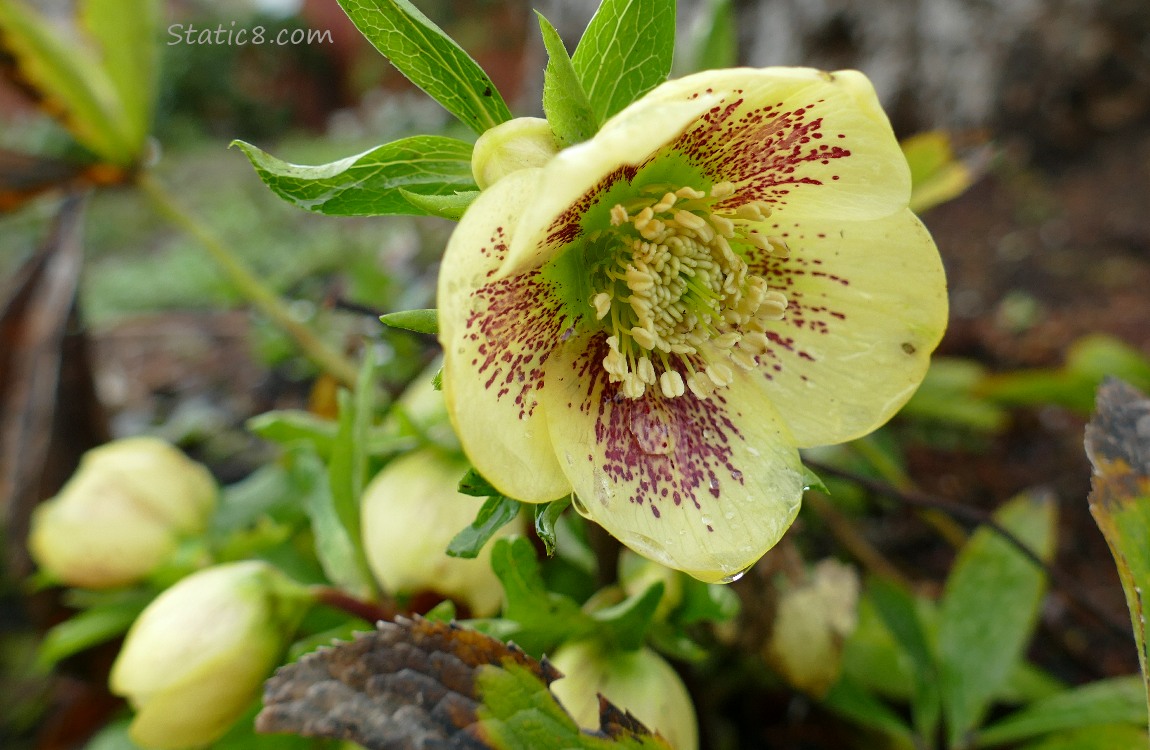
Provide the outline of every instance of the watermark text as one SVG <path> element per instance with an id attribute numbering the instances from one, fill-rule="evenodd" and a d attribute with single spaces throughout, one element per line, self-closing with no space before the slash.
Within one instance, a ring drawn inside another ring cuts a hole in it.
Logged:
<path id="1" fill-rule="evenodd" d="M 272 30 L 260 25 L 249 28 L 238 26 L 233 20 L 228 27 L 219 23 L 215 28 L 179 23 L 171 24 L 167 29 L 169 38 L 167 46 L 184 45 L 217 45 L 230 46 L 265 45 L 292 46 L 306 44 L 329 44 L 334 41 L 330 30 L 308 29 L 301 28 Z"/>

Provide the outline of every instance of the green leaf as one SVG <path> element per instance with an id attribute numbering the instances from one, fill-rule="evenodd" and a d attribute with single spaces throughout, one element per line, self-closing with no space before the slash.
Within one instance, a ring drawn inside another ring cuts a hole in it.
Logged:
<path id="1" fill-rule="evenodd" d="M 1146 730 L 1126 725 L 1115 725 L 1068 732 L 1047 738 L 1042 741 L 1021 747 L 1020 750 L 1144 750 L 1148 744 L 1148 738 Z"/>
<path id="2" fill-rule="evenodd" d="M 1146 429 L 1150 407 L 1150 401 L 1140 392 L 1120 381 L 1108 380 L 1099 391 L 1096 412 L 1086 428 L 1086 447 L 1094 472 L 1089 502 L 1091 514 L 1106 540 L 1114 558 L 1129 610 L 1145 686 L 1147 702 L 1150 706 L 1150 655 L 1147 651 L 1146 608 L 1144 593 L 1150 589 L 1150 507 L 1150 436 Z"/>
<path id="3" fill-rule="evenodd" d="M 693 578 L 682 576 L 682 602 L 673 612 L 675 621 L 681 625 L 687 625 L 702 621 L 718 623 L 728 622 L 738 615 L 741 606 L 739 597 L 730 586 L 719 584 L 708 584 Z"/>
<path id="4" fill-rule="evenodd" d="M 952 424 L 980 431 L 993 432 L 1000 430 L 1007 424 L 1008 415 L 1003 408 L 986 397 L 979 389 L 987 377 L 986 368 L 975 361 L 958 358 L 934 357 L 922 383 L 900 413 L 908 417 Z"/>
<path id="5" fill-rule="evenodd" d="M 421 211 L 425 215 L 438 217 L 454 221 L 460 220 L 466 210 L 479 194 L 479 191 L 458 191 L 451 194 L 443 195 L 423 194 L 412 192 L 404 188 L 399 188 L 401 195 L 410 203 Z"/>
<path id="6" fill-rule="evenodd" d="M 122 166 L 129 166 L 140 155 L 129 138 L 116 92 L 107 72 L 90 49 L 82 44 L 70 43 L 61 38 L 43 16 L 27 4 L 18 0 L 0 0 L 0 33 L 3 45 L 14 57 L 18 74 L 46 100 L 45 108 L 54 114 L 80 143 L 106 161 Z"/>
<path id="7" fill-rule="evenodd" d="M 546 554 L 549 558 L 554 555 L 557 546 L 556 531 L 556 524 L 563 513 L 572 501 L 572 497 L 569 495 L 561 499 L 544 504 L 535 505 L 535 513 L 534 524 L 537 535 L 544 544 Z"/>
<path id="8" fill-rule="evenodd" d="M 547 591 L 532 544 L 522 536 L 509 539 L 502 538 L 495 541 L 491 556 L 491 566 L 503 585 L 505 596 L 504 619 L 497 628 L 500 637 L 512 640 L 530 654 L 539 655 L 565 640 L 589 634 L 597 628 L 596 622 L 580 608 L 573 599 Z"/>
<path id="9" fill-rule="evenodd" d="M 301 208 L 328 215 L 430 215 L 426 208 L 413 203 L 404 195 L 415 193 L 425 196 L 453 196 L 458 193 L 476 190 L 471 169 L 471 144 L 444 136 L 421 135 L 402 139 L 338 161 L 316 166 L 298 165 L 285 162 L 246 142 L 237 140 L 232 143 L 243 151 L 264 183 L 281 198 Z"/>
<path id="10" fill-rule="evenodd" d="M 1032 738 L 1044 734 L 1094 726 L 1127 723 L 1140 726 L 1146 723 L 1145 689 L 1138 675 L 1102 680 L 1063 692 L 1029 706 L 980 731 L 976 737 L 976 747 L 990 747 Z"/>
<path id="11" fill-rule="evenodd" d="M 465 495 L 477 497 L 487 497 L 501 494 L 477 471 L 472 467 L 460 481 L 458 488 L 458 492 Z"/>
<path id="12" fill-rule="evenodd" d="M 868 590 L 875 609 L 902 650 L 909 658 L 912 668 L 913 695 L 912 700 L 912 712 L 915 731 L 924 741 L 935 736 L 940 715 L 940 696 L 938 686 L 938 671 L 925 628 L 919 617 L 916 603 L 913 596 L 893 582 L 875 577 L 869 581 Z"/>
<path id="13" fill-rule="evenodd" d="M 656 581 L 641 592 L 626 599 L 618 604 L 594 612 L 591 617 L 600 624 L 606 640 L 621 651 L 634 650 L 643 645 L 646 636 L 665 591 L 665 585 L 660 581 Z"/>
<path id="14" fill-rule="evenodd" d="M 333 421 L 302 410 L 273 410 L 250 418 L 244 425 L 250 432 L 264 439 L 286 446 L 299 441 L 310 443 L 321 456 L 329 455 L 338 433 L 338 425 Z"/>
<path id="15" fill-rule="evenodd" d="M 124 633 L 158 592 L 150 589 L 131 589 L 104 599 L 97 605 L 78 613 L 54 626 L 47 632 L 38 649 L 37 663 L 47 670 L 61 660 L 93 646 L 107 641 Z"/>
<path id="16" fill-rule="evenodd" d="M 160 19 L 160 3 L 156 0 L 83 0 L 79 8 L 81 23 L 99 45 L 105 70 L 117 93 L 126 144 L 137 155 L 143 152 L 151 128 L 157 91 L 158 49 L 157 31 Z"/>
<path id="17" fill-rule="evenodd" d="M 328 471 L 321 460 L 311 449 L 300 446 L 290 453 L 290 468 L 294 485 L 300 489 L 315 538 L 315 553 L 326 576 L 331 583 L 356 596 L 367 596 L 373 591 L 374 585 L 362 556 L 357 537 L 353 537 L 338 513 Z"/>
<path id="18" fill-rule="evenodd" d="M 574 69 L 588 97 L 597 121 L 601 123 L 641 97 L 666 79 L 671 69 L 675 39 L 675 0 L 603 0 L 585 32 L 572 59 Z"/>
<path id="19" fill-rule="evenodd" d="M 949 744 L 961 748 L 964 737 L 980 723 L 990 703 L 1019 662 L 1035 624 L 1046 581 L 1043 571 L 1006 539 L 987 527 L 980 528 L 958 555 L 940 602 L 937 649 L 940 685 Z M 1054 550 L 1056 511 L 1053 499 L 1045 493 L 1031 492 L 1006 503 L 995 515 L 996 520 L 1044 560 L 1049 560 Z"/>
<path id="20" fill-rule="evenodd" d="M 424 309 L 401 311 L 380 316 L 380 321 L 388 326 L 423 334 L 438 335 L 438 326 L 437 309 Z"/>
<path id="21" fill-rule="evenodd" d="M 833 711 L 862 725 L 909 742 L 913 739 L 913 734 L 902 718 L 883 702 L 867 691 L 859 683 L 844 674 L 823 699 L 822 703 Z"/>
<path id="22" fill-rule="evenodd" d="M 465 51 L 407 0 L 340 0 L 340 5 L 363 35 L 405 76 L 478 134 L 512 118 L 510 111 L 489 77 Z"/>
<path id="23" fill-rule="evenodd" d="M 536 12 L 544 44 L 548 54 L 548 61 L 545 71 L 543 95 L 543 106 L 546 118 L 553 133 L 561 146 L 566 147 L 587 140 L 593 136 L 601 123 L 597 119 L 569 56 L 557 31 L 543 15 Z"/>
<path id="24" fill-rule="evenodd" d="M 450 557 L 475 558 L 486 544 L 502 527 L 515 520 L 520 510 L 520 502 L 500 495 L 495 495 L 488 498 L 481 507 L 472 523 L 454 536 L 446 551 Z"/>
<path id="25" fill-rule="evenodd" d="M 698 12 L 697 18 L 688 35 L 684 54 L 677 56 L 674 67 L 678 76 L 700 71 L 734 67 L 738 61 L 738 45 L 736 21 L 732 0 L 708 0 Z"/>

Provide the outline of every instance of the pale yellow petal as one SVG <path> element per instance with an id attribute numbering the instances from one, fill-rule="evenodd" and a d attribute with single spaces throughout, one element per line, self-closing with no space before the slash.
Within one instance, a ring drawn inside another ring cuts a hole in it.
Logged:
<path id="1" fill-rule="evenodd" d="M 620 385 L 609 383 L 600 362 L 608 350 L 602 341 L 593 338 L 572 341 L 548 366 L 548 386 L 544 399 L 552 441 L 577 496 L 577 508 L 633 550 L 653 560 L 710 582 L 734 578 L 776 543 L 795 518 L 802 491 L 802 470 L 792 438 L 752 374 L 738 373 L 734 384 L 703 401 L 691 394 L 667 399 L 652 387 L 639 399 L 622 398 Z"/>
<path id="2" fill-rule="evenodd" d="M 523 501 L 545 502 L 567 494 L 571 489 L 556 460 L 538 400 L 544 383 L 543 366 L 562 337 L 564 324 L 548 283 L 535 271 L 496 280 L 494 276 L 506 255 L 512 225 L 522 209 L 537 194 L 539 169 L 525 169 L 509 174 L 483 193 L 472 204 L 453 233 L 443 257 L 438 286 L 439 338 L 444 350 L 443 390 L 449 415 L 467 455 L 479 471 L 503 494 Z"/>
<path id="3" fill-rule="evenodd" d="M 762 200 L 774 209 L 800 215 L 856 219 L 883 216 L 906 206 L 910 195 L 910 173 L 888 120 L 868 79 L 856 71 L 825 72 L 807 68 L 738 68 L 703 72 L 667 83 L 636 104 L 652 119 L 663 104 L 693 97 L 718 97 L 717 103 L 669 147 L 685 155 L 716 182 L 731 181 L 737 192 L 726 204 L 736 206 L 751 200 Z"/>
<path id="4" fill-rule="evenodd" d="M 926 373 L 929 357 L 945 330 L 948 308 L 944 272 L 939 254 L 925 227 L 908 209 L 880 220 L 865 222 L 805 221 L 773 224 L 770 229 L 783 235 L 792 250 L 789 259 L 769 259 L 754 272 L 763 273 L 772 287 L 780 290 L 789 298 L 785 316 L 766 330 L 772 348 L 759 358 L 767 392 L 801 447 L 838 443 L 864 435 L 886 422 L 911 396 Z"/>

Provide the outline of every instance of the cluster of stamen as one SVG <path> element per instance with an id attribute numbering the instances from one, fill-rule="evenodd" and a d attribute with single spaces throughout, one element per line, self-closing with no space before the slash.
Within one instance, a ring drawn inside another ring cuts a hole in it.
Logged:
<path id="1" fill-rule="evenodd" d="M 657 385 L 665 397 L 683 396 L 688 389 L 700 399 L 733 382 L 736 367 L 752 370 L 769 345 L 765 333 L 771 321 L 782 319 L 788 300 L 780 291 L 770 289 L 764 277 L 749 273 L 745 257 L 755 249 L 782 258 L 790 251 L 781 239 L 758 231 L 771 211 L 765 203 L 755 200 L 730 209 L 715 206 L 734 194 L 734 185 L 721 181 L 708 194 L 690 187 L 652 193 L 628 206 L 616 203 L 611 210 L 611 229 L 604 234 L 611 247 L 606 263 L 593 275 L 591 305 L 608 332 L 608 353 L 602 362 L 611 382 L 621 383 L 624 396 L 639 399 L 649 386 Z"/>

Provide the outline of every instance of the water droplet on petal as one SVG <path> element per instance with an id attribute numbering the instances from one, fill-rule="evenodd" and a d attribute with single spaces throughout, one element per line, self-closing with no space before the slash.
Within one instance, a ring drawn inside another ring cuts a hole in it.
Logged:
<path id="1" fill-rule="evenodd" d="M 709 481 L 709 489 L 716 492 L 719 488 L 719 483 L 716 477 L 712 476 Z"/>
<path id="2" fill-rule="evenodd" d="M 740 470 L 736 469 L 731 469 L 730 474 L 733 480 L 737 482 L 742 482 L 743 478 L 743 474 Z"/>
<path id="3" fill-rule="evenodd" d="M 742 578 L 753 566 L 753 564 L 741 570 L 720 579 L 719 583 L 732 583 Z"/>

